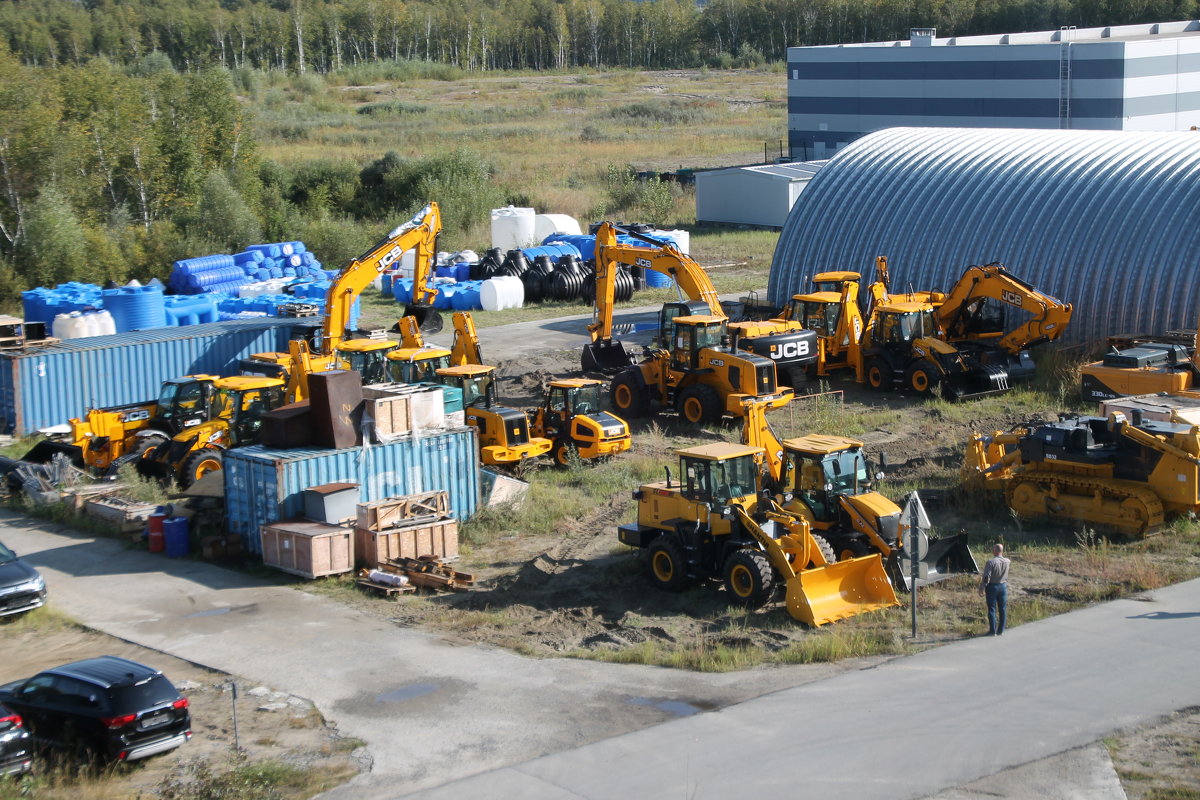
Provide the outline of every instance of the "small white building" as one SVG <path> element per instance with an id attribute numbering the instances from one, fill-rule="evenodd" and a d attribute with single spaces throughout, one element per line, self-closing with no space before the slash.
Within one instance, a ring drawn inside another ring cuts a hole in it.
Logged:
<path id="1" fill-rule="evenodd" d="M 763 227 L 782 228 L 791 208 L 809 182 L 825 162 L 820 161 L 734 167 L 696 172 L 696 222 L 739 224 Z"/>

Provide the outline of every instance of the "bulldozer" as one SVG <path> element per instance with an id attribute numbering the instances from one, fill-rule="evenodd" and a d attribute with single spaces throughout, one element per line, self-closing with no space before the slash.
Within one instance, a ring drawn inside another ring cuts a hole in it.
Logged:
<path id="1" fill-rule="evenodd" d="M 1163 526 L 1167 513 L 1188 514 L 1200 513 L 1200 426 L 1127 417 L 1119 411 L 1105 417 L 1091 416 L 1068 417 L 1056 422 L 973 435 L 967 446 L 960 478 L 966 490 L 1001 490 L 1010 509 L 1021 517 L 1044 517 L 1072 524 L 1085 523 L 1130 536 L 1145 536 Z"/>
<path id="2" fill-rule="evenodd" d="M 602 381 L 584 378 L 552 380 L 545 387 L 543 404 L 529 413 L 531 436 L 548 438 L 554 443 L 551 452 L 552 457 L 559 466 L 569 466 L 573 452 L 580 459 L 586 461 L 613 456 L 630 449 L 632 442 L 629 426 L 622 418 L 602 410 L 601 397 Z"/>
<path id="3" fill-rule="evenodd" d="M 726 318 L 709 315 L 692 315 L 674 317 L 670 349 L 647 348 L 643 362 L 617 373 L 610 385 L 610 397 L 615 410 L 624 416 L 641 417 L 648 415 L 656 405 L 673 408 L 688 422 L 697 425 L 712 424 L 726 415 L 740 417 L 744 413 L 745 399 L 755 399 L 774 408 L 788 404 L 794 397 L 793 389 L 777 387 L 775 363 L 766 358 L 741 350 L 731 341 Z"/>
<path id="4" fill-rule="evenodd" d="M 780 441 L 770 426 L 763 405 L 749 402 L 743 423 L 742 443 L 764 449 L 769 488 L 778 494 L 785 510 L 806 520 L 816 534 L 827 540 L 839 561 L 875 553 L 881 554 L 889 578 L 900 591 L 911 589 L 912 566 L 905 546 L 900 507 L 874 489 L 871 482 L 883 473 L 873 473 L 861 441 L 833 435 L 812 434 Z M 956 575 L 979 572 L 964 533 L 919 542 L 918 577 L 925 584 Z"/>
<path id="5" fill-rule="evenodd" d="M 461 365 L 439 369 L 436 373 L 441 384 L 461 390 L 466 423 L 476 429 L 482 463 L 491 466 L 508 466 L 521 464 L 532 458 L 549 453 L 555 444 L 551 439 L 531 434 L 529 420 L 525 412 L 500 405 L 496 400 L 492 366 L 478 365 Z"/>
<path id="6" fill-rule="evenodd" d="M 1155 337 L 1145 337 L 1138 335 L 1109 337 L 1109 348 L 1100 361 L 1087 364 L 1081 368 L 1081 396 L 1086 401 L 1102 401 L 1128 396 L 1163 393 L 1178 394 L 1193 390 L 1200 385 L 1200 354 L 1196 346 L 1200 339 L 1200 325 L 1193 331 L 1168 331 Z"/>
<path id="7" fill-rule="evenodd" d="M 787 512 L 761 490 L 763 449 L 720 442 L 678 450 L 679 474 L 676 482 L 666 470 L 666 480 L 641 486 L 633 495 L 638 504 L 638 522 L 618 527 L 619 542 L 643 550 L 649 580 L 660 589 L 677 593 L 698 582 L 722 579 L 730 601 L 748 608 L 759 608 L 771 601 L 781 583 L 784 587 L 785 605 L 791 617 L 807 625 L 816 626 L 899 604 L 877 553 L 838 562 L 829 547 L 803 517 Z"/>
<path id="8" fill-rule="evenodd" d="M 286 384 L 280 379 L 255 376 L 235 376 L 213 380 L 209 418 L 180 432 L 146 451 L 136 463 L 139 473 L 164 480 L 172 477 L 184 490 L 205 475 L 222 469 L 224 450 L 257 443 L 262 422 L 262 415 L 284 404 Z"/>
<path id="9" fill-rule="evenodd" d="M 658 347 L 668 348 L 673 338 L 673 319 L 680 316 L 709 315 L 728 319 L 715 287 L 703 267 L 674 246 L 605 222 L 596 230 L 596 286 L 594 320 L 588 327 L 591 340 L 582 350 L 581 365 L 585 372 L 615 373 L 633 366 L 633 358 L 620 341 L 613 339 L 614 288 L 618 265 L 623 263 L 671 276 L 679 293 L 679 301 L 664 304 L 660 312 Z M 793 321 L 777 318 L 763 321 L 728 321 L 727 327 L 740 349 L 767 359 L 775 365 L 779 383 L 802 384 L 816 356 L 817 336 Z M 618 235 L 628 236 L 640 244 L 618 244 Z"/>

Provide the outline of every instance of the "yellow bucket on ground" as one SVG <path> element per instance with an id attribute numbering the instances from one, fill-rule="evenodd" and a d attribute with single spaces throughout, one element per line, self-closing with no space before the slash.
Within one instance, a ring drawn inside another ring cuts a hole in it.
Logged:
<path id="1" fill-rule="evenodd" d="M 806 624 L 817 626 L 871 611 L 899 605 L 899 601 L 884 569 L 881 556 L 877 553 L 799 572 L 786 581 L 786 606 L 792 617 Z"/>

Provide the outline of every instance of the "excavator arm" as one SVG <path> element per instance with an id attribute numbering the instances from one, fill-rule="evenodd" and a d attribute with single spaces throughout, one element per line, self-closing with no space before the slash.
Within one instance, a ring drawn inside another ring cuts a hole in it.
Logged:
<path id="1" fill-rule="evenodd" d="M 987 333 L 978 331 L 986 299 L 992 299 L 1022 310 L 1031 315 L 1024 323 L 1007 332 L 997 331 L 997 346 L 1010 354 L 1015 354 L 1039 344 L 1057 339 L 1064 331 L 1071 318 L 1073 306 L 1037 290 L 1031 285 L 1008 272 L 1003 264 L 997 262 L 981 266 L 969 266 L 958 282 L 947 295 L 937 312 L 939 324 L 945 330 L 950 341 L 987 338 Z"/>
<path id="2" fill-rule="evenodd" d="M 349 324 L 351 310 L 362 291 L 409 249 L 416 249 L 416 264 L 412 306 L 431 308 L 430 304 L 436 292 L 427 285 L 430 268 L 436 249 L 436 239 L 441 230 L 441 219 L 437 204 L 432 201 L 409 221 L 393 230 L 383 239 L 343 268 L 327 293 L 326 308 L 321 341 L 321 353 L 326 355 L 334 353 Z"/>
<path id="3" fill-rule="evenodd" d="M 784 489 L 785 480 L 783 474 L 786 464 L 783 458 L 783 446 L 769 425 L 766 414 L 771 404 L 754 399 L 743 401 L 744 410 L 742 434 L 741 439 L 743 444 L 753 447 L 760 447 L 765 451 L 766 463 L 773 483 L 777 484 L 780 489 Z"/>
<path id="4" fill-rule="evenodd" d="M 482 365 L 483 363 L 473 318 L 469 312 L 457 312 L 453 315 L 454 335 L 452 347 L 451 366 L 474 365 Z"/>

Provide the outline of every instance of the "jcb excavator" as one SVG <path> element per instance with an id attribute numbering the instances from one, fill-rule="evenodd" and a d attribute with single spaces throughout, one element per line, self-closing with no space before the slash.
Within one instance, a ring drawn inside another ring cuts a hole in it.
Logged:
<path id="1" fill-rule="evenodd" d="M 455 312 L 453 316 L 454 337 L 451 349 L 426 344 L 414 317 L 402 317 L 397 324 L 402 337 L 399 347 L 388 352 L 391 379 L 402 383 L 414 383 L 426 381 L 437 382 L 437 370 L 452 366 L 483 365 L 482 358 L 473 318 L 469 312 Z"/>
<path id="2" fill-rule="evenodd" d="M 640 267 L 673 277 L 681 300 L 664 304 L 661 310 L 658 341 L 661 347 L 669 347 L 673 337 L 673 320 L 680 316 L 708 315 L 726 318 L 718 293 L 703 267 L 675 247 L 605 222 L 596 231 L 596 290 L 594 322 L 588 326 L 592 341 L 583 348 L 581 363 L 583 371 L 611 373 L 633 366 L 633 359 L 620 342 L 613 339 L 614 289 L 618 265 L 623 263 Z M 756 322 L 728 322 L 729 333 L 736 339 L 738 348 L 768 359 L 776 365 L 779 383 L 802 383 L 808 366 L 816 360 L 817 336 L 796 323 L 781 318 Z M 618 234 L 630 237 L 644 244 L 632 245 L 618 243 Z"/>
<path id="3" fill-rule="evenodd" d="M 777 387 L 775 365 L 768 359 L 731 347 L 726 318 L 722 316 L 693 315 L 674 317 L 672 324 L 671 349 L 648 348 L 643 362 L 617 373 L 609 387 L 613 407 L 623 416 L 644 417 L 657 405 L 674 408 L 688 422 L 698 425 L 713 424 L 724 415 L 743 416 L 746 400 L 755 399 L 773 408 L 784 406 L 794 398 L 793 389 Z"/>
<path id="4" fill-rule="evenodd" d="M 500 405 L 496 400 L 492 366 L 469 364 L 444 368 L 437 370 L 438 379 L 442 384 L 459 389 L 462 393 L 466 423 L 475 428 L 479 442 L 481 461 L 486 465 L 516 465 L 551 451 L 554 443 L 550 438 L 531 435 L 529 420 L 525 412 Z"/>
<path id="5" fill-rule="evenodd" d="M 784 585 L 786 608 L 791 616 L 802 623 L 815 626 L 899 604 L 877 553 L 838 562 L 825 539 L 813 534 L 808 521 L 779 507 L 762 489 L 761 481 L 763 453 L 761 448 L 719 443 L 678 450 L 679 480 L 673 482 L 668 468 L 665 482 L 646 483 L 633 493 L 638 503 L 638 522 L 618 527 L 619 541 L 645 551 L 648 577 L 659 588 L 677 593 L 698 582 L 722 578 L 731 602 L 753 609 L 770 602 L 780 583 Z"/>
<path id="6" fill-rule="evenodd" d="M 1126 535 L 1142 536 L 1162 526 L 1168 512 L 1188 514 L 1200 513 L 1200 428 L 1194 425 L 1131 419 L 1116 411 L 1107 417 L 1080 416 L 1042 425 L 973 436 L 967 446 L 961 477 L 965 489 L 1001 489 L 1011 510 L 1023 517 L 1043 516 L 1073 524 L 1085 523 L 1111 529 Z"/>
<path id="7" fill-rule="evenodd" d="M 768 423 L 764 406 L 749 402 L 742 430 L 742 444 L 763 449 L 766 454 L 766 464 L 771 490 L 782 493 L 784 509 L 805 519 L 817 534 L 827 540 L 840 561 L 874 552 L 882 555 L 888 575 L 898 590 L 910 589 L 911 573 L 900 523 L 901 510 L 893 501 L 873 490 L 871 466 L 862 450 L 862 442 L 838 436 L 814 434 L 779 441 Z M 920 580 L 931 582 L 959 574 L 979 572 L 964 533 L 930 540 L 917 551 L 922 553 L 918 564 Z"/>
<path id="8" fill-rule="evenodd" d="M 569 466 L 573 452 L 584 461 L 613 456 L 631 449 L 632 439 L 628 424 L 617 416 L 602 410 L 601 395 L 602 382 L 593 378 L 552 380 L 546 386 L 542 405 L 529 413 L 531 436 L 549 438 L 553 442 L 552 457 L 559 466 Z"/>

